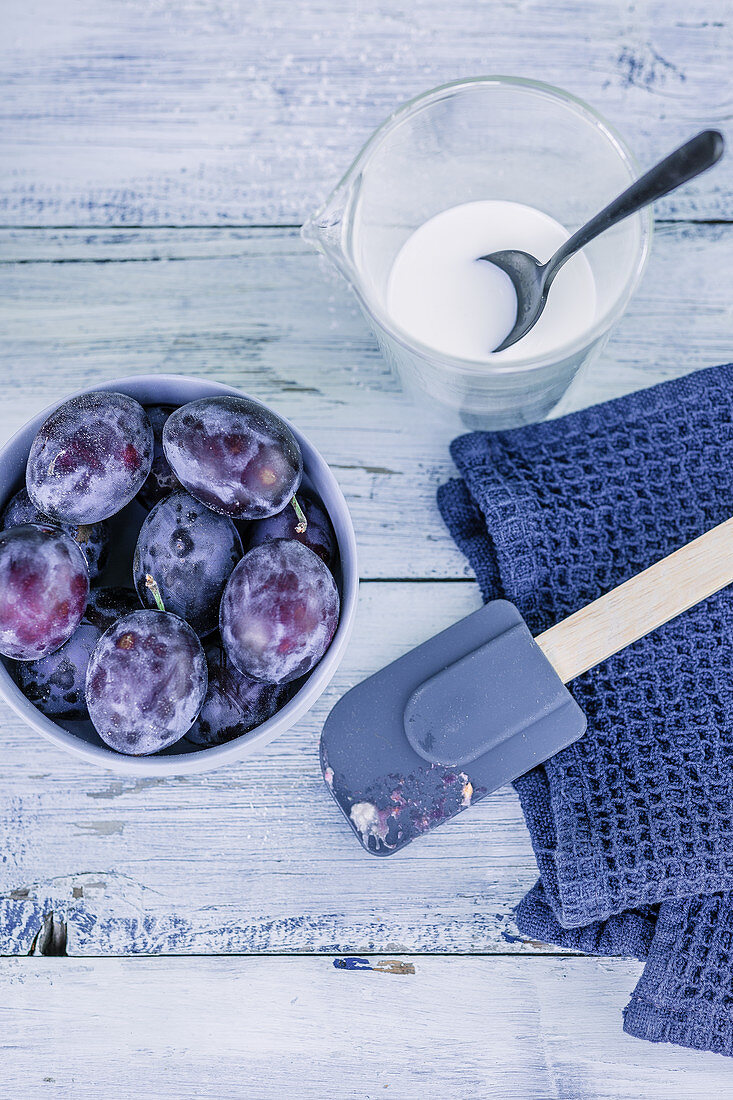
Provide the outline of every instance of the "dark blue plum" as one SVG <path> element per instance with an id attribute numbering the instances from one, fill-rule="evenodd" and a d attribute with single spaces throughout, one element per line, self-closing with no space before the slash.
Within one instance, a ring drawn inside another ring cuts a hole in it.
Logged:
<path id="1" fill-rule="evenodd" d="M 241 539 L 231 520 L 210 510 L 183 490 L 178 490 L 158 503 L 143 522 L 134 555 L 133 578 L 141 601 L 151 607 L 155 607 L 155 600 L 146 580 L 151 575 L 157 584 L 166 610 L 184 618 L 199 635 L 203 636 L 217 629 L 221 597 L 228 578 L 242 555 Z"/>
<path id="2" fill-rule="evenodd" d="M 285 539 L 266 543 L 247 552 L 230 577 L 221 602 L 220 619 L 221 637 L 228 657 L 238 670 L 256 679 L 276 683 L 286 683 L 297 679 L 312 670 L 326 651 L 336 630 L 339 614 L 339 596 L 332 575 L 318 556 L 297 541 Z"/>
<path id="3" fill-rule="evenodd" d="M 153 453 L 153 430 L 141 405 L 128 395 L 106 392 L 91 392 L 68 400 L 53 412 L 42 425 L 31 447 L 26 472 L 26 484 L 31 499 L 38 509 L 55 521 L 70 524 L 93 524 L 114 515 L 133 499 L 144 483 L 150 471 Z"/>
<path id="4" fill-rule="evenodd" d="M 106 586 L 90 589 L 83 621 L 90 623 L 103 633 L 121 618 L 136 610 L 140 610 L 140 601 L 136 591 L 130 588 L 114 586 Z"/>
<path id="5" fill-rule="evenodd" d="M 109 526 L 105 520 L 96 524 L 74 525 L 59 524 L 81 547 L 87 561 L 90 581 L 97 579 L 106 565 L 110 539 Z M 29 497 L 27 490 L 23 488 L 11 499 L 0 517 L 0 529 L 9 529 L 15 526 L 30 523 L 48 524 L 56 522 L 38 510 Z"/>
<path id="6" fill-rule="evenodd" d="M 91 655 L 101 635 L 100 630 L 88 623 L 82 623 L 67 642 L 53 653 L 37 661 L 19 662 L 16 667 L 16 678 L 25 696 L 46 716 L 53 718 L 81 719 L 87 716 L 85 692 L 87 668 Z"/>
<path id="7" fill-rule="evenodd" d="M 251 523 L 248 532 L 250 549 L 271 541 L 284 538 L 297 540 L 317 554 L 328 567 L 332 568 L 335 562 L 337 550 L 335 535 L 329 518 L 321 501 L 309 491 L 301 488 L 296 496 L 307 521 L 306 531 L 300 530 L 300 521 L 294 509 L 288 505 L 276 515 Z"/>
<path id="8" fill-rule="evenodd" d="M 88 571 L 85 557 L 76 542 L 56 525 L 22 525 L 0 532 L 0 654 L 21 661 L 34 661 L 59 649 L 72 635 L 81 621 L 89 589 Z"/>
<path id="9" fill-rule="evenodd" d="M 277 513 L 290 501 L 300 485 L 303 467 L 300 447 L 291 430 L 280 417 L 258 403 L 245 398 L 221 396 L 201 399 L 184 405 L 171 414 L 163 429 L 164 452 L 178 480 L 197 499 L 215 511 L 235 519 L 259 519 Z"/>
<path id="10" fill-rule="evenodd" d="M 102 636 L 93 653 L 87 670 L 86 695 L 90 718 L 101 739 L 116 751 L 131 755 L 145 755 L 159 751 L 181 739 L 192 726 L 205 699 L 207 687 L 207 669 L 205 655 L 198 638 L 189 625 L 175 615 L 159 611 L 139 610 L 121 619 Z"/>
<path id="11" fill-rule="evenodd" d="M 273 684 L 255 680 L 245 674 L 240 673 L 228 660 L 224 651 L 220 646 L 207 648 L 208 680 L 207 694 L 199 715 L 186 736 L 187 740 L 203 748 L 223 744 L 249 732 L 269 719 L 292 697 L 294 686 L 290 684 Z"/>
<path id="12" fill-rule="evenodd" d="M 151 470 L 144 484 L 137 495 L 138 501 L 149 510 L 168 494 L 179 488 L 180 484 L 172 471 L 163 451 L 162 436 L 164 424 L 176 407 L 171 405 L 145 406 L 145 411 L 153 429 L 154 439 L 154 449 Z"/>

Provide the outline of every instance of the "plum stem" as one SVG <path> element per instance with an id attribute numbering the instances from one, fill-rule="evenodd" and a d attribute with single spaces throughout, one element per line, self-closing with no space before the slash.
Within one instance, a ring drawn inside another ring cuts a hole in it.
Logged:
<path id="1" fill-rule="evenodd" d="M 157 607 L 159 611 L 164 612 L 166 610 L 163 602 L 159 587 L 152 575 L 146 574 L 145 582 L 146 584 L 146 588 L 151 591 Z"/>
<path id="2" fill-rule="evenodd" d="M 295 495 L 294 495 L 291 501 L 291 504 L 295 511 L 298 521 L 294 531 L 298 534 L 304 534 L 307 529 L 307 518 L 302 508 Z"/>

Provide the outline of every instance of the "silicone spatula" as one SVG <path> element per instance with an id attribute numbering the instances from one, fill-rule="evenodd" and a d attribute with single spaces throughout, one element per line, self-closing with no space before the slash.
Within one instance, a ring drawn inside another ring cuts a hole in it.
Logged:
<path id="1" fill-rule="evenodd" d="M 478 800 L 542 762 L 583 735 L 587 721 L 565 684 L 733 581 L 733 517 L 534 638 L 516 608 L 505 600 L 494 601 L 412 650 L 349 691 L 331 710 L 321 736 L 321 761 L 325 782 L 357 837 L 370 854 L 391 855 L 418 836 L 448 820 Z"/>

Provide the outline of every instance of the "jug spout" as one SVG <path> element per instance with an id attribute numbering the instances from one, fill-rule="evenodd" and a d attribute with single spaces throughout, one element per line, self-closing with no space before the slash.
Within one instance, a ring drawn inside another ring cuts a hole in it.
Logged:
<path id="1" fill-rule="evenodd" d="M 351 268 L 345 248 L 347 214 L 352 193 L 352 187 L 344 179 L 335 189 L 323 205 L 304 222 L 301 231 L 302 238 L 329 258 L 343 275 L 351 282 Z"/>

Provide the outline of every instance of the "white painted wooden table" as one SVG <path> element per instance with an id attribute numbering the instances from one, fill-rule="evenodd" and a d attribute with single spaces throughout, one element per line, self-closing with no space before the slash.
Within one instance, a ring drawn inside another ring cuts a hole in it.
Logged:
<path id="1" fill-rule="evenodd" d="M 260 758 L 225 771 L 177 780 L 122 780 L 82 765 L 38 740 L 6 707 L 0 707 L 0 1030 L 2 1096 L 271 1098 L 616 1097 L 733 1097 L 733 1067 L 728 1060 L 624 1037 L 619 1014 L 641 969 L 632 961 L 573 957 L 518 937 L 510 911 L 536 876 L 516 799 L 508 788 L 386 863 L 369 858 L 354 842 L 320 780 L 315 749 L 324 715 L 347 686 L 480 604 L 476 586 L 440 523 L 433 491 L 452 472 L 444 440 L 413 437 L 395 384 L 350 297 L 300 242 L 297 228 L 385 114 L 407 97 L 449 78 L 481 72 L 507 72 L 557 82 L 591 101 L 619 126 L 643 161 L 650 161 L 696 128 L 731 118 L 731 12 L 724 0 L 548 0 L 410 0 L 357 4 L 347 0 L 126 0 L 9 0 L 1 22 L 0 323 L 4 353 L 0 387 L 0 439 L 48 402 L 101 378 L 159 370 L 217 378 L 272 402 L 305 430 L 330 461 L 349 499 L 360 542 L 363 583 L 357 629 L 343 668 L 316 710 Z M 600 361 L 572 392 L 567 407 L 577 407 L 731 358 L 732 181 L 728 163 L 658 206 L 659 226 L 644 284 Z M 347 954 L 368 957 L 375 970 L 348 970 L 333 965 Z M 38 957 L 64 947 L 69 957 Z"/>

